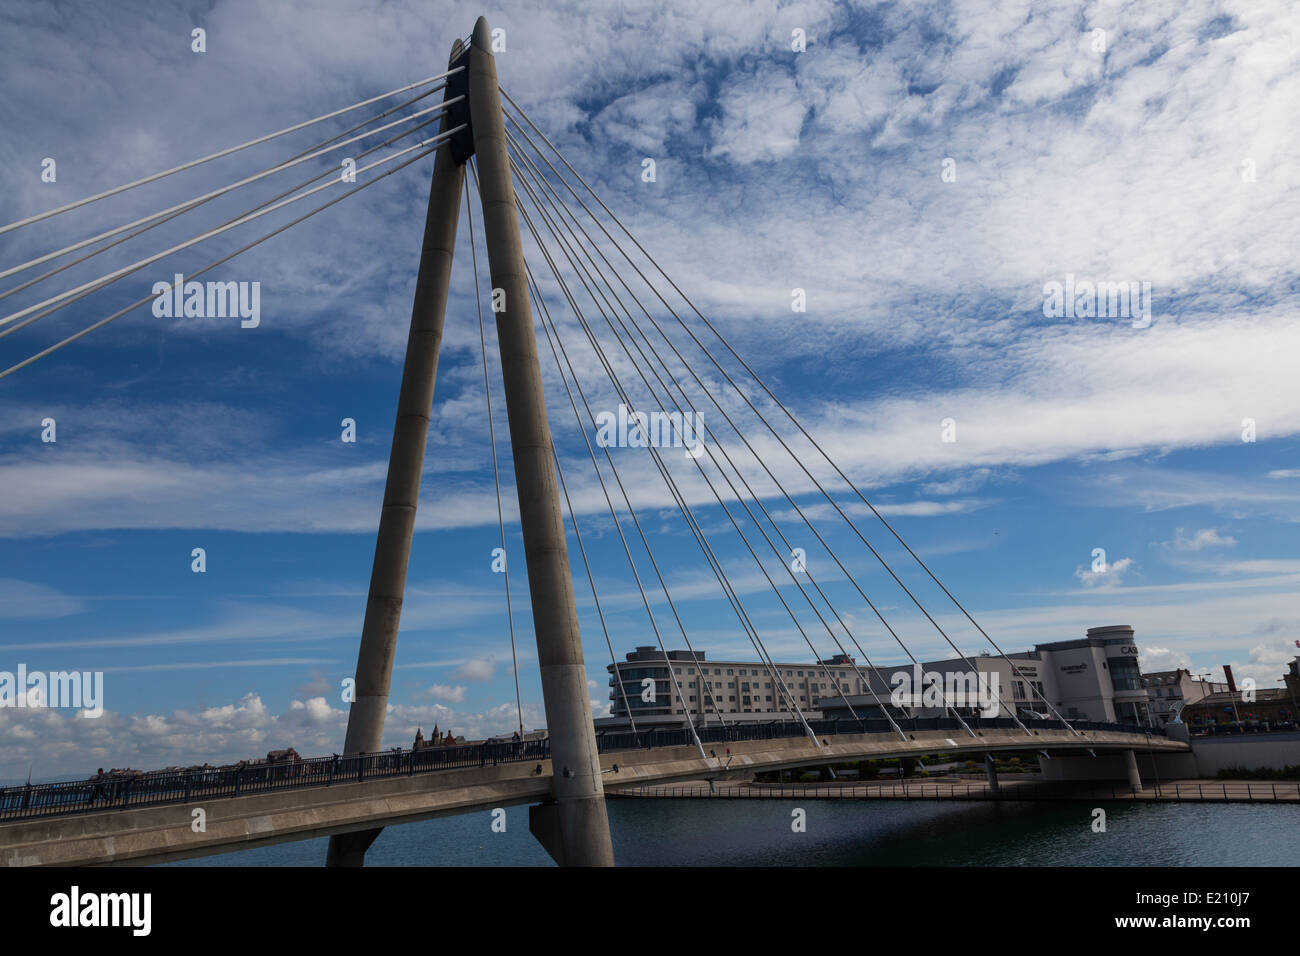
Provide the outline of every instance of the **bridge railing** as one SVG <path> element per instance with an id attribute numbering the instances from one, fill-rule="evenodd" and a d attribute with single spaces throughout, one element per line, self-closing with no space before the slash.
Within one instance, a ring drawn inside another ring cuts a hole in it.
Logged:
<path id="1" fill-rule="evenodd" d="M 1292 782 L 1228 782 L 1174 781 L 1139 789 L 1117 781 L 1004 781 L 996 791 L 983 782 L 929 781 L 914 779 L 895 782 L 791 783 L 755 784 L 707 787 L 694 784 L 647 785 L 619 790 L 613 795 L 622 798 L 749 799 L 797 800 L 802 799 L 895 799 L 1046 801 L 1122 800 L 1157 802 L 1252 803 L 1300 803 L 1300 784 Z"/>
<path id="2" fill-rule="evenodd" d="M 398 776 L 550 759 L 549 739 L 522 741 L 503 741 L 445 747 L 438 746 L 359 755 L 318 757 L 275 763 L 240 764 L 231 767 L 175 769 L 128 775 L 113 774 L 81 781 L 33 784 L 0 788 L 0 821 L 112 810 L 231 797 L 289 789 L 324 786 Z M 697 731 L 702 745 L 805 737 L 804 725 L 796 721 L 770 721 L 700 727 Z M 658 728 L 636 732 L 600 732 L 596 737 L 600 753 L 694 745 L 689 728 Z M 829 719 L 810 721 L 809 728 L 819 737 L 855 734 L 893 733 L 891 723 L 882 717 L 855 720 Z M 956 718 L 901 718 L 897 723 L 906 734 L 921 731 L 963 731 Z M 1079 731 L 1123 731 L 1164 736 L 1163 729 L 1072 720 L 1072 726 Z M 1012 718 L 965 718 L 972 731 L 1018 728 Z M 1036 720 L 1025 724 L 1032 730 L 1065 728 L 1060 720 Z"/>
<path id="3" fill-rule="evenodd" d="M 803 725 L 796 721 L 769 721 L 712 725 L 696 728 L 702 744 L 800 737 L 807 735 Z M 668 746 L 692 746 L 693 740 L 688 728 L 657 728 L 635 732 L 627 731 L 598 733 L 597 743 L 600 753 Z M 809 720 L 808 727 L 818 736 L 894 733 L 894 726 L 886 718 L 830 719 Z M 966 734 L 961 720 L 950 717 L 900 718 L 894 721 L 904 733 L 931 731 L 951 731 Z M 1133 725 L 1074 720 L 1069 723 L 1075 730 L 1123 732 L 1166 736 L 1163 728 L 1153 729 Z M 1009 717 L 987 718 L 969 717 L 962 720 L 976 734 L 986 730 L 1017 730 L 1022 724 Z M 1067 729 L 1065 722 L 1057 719 L 1037 719 L 1021 722 L 1031 731 Z"/>
<path id="4" fill-rule="evenodd" d="M 297 788 L 314 787 L 372 779 L 549 758 L 549 740 L 541 740 L 388 751 L 374 754 L 322 757 L 274 763 L 257 763 L 218 768 L 194 768 L 125 775 L 112 774 L 81 781 L 35 784 L 0 788 L 0 820 L 7 820 L 131 808 L 171 803 L 181 803 Z"/>

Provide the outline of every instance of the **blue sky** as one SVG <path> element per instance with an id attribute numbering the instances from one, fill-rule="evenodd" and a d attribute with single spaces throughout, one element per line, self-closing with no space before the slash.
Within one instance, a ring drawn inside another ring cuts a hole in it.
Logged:
<path id="1" fill-rule="evenodd" d="M 502 11 L 462 3 L 0 4 L 1 221 L 9 222 L 429 76 L 480 13 L 507 32 L 499 78 L 652 253 L 1006 650 L 1077 637 L 1090 625 L 1133 624 L 1146 669 L 1221 667 L 1273 686 L 1300 640 L 1300 387 L 1295 260 L 1300 219 L 1294 104 L 1300 100 L 1299 27 L 1284 3 L 626 4 L 517 3 Z M 340 749 L 347 712 L 338 688 L 355 664 L 432 162 L 426 159 L 229 263 L 214 278 L 262 283 L 262 322 L 158 319 L 143 308 L 0 383 L 0 669 L 105 671 L 104 717 L 0 708 L 0 778 L 54 777 L 111 765 L 144 767 L 255 756 L 282 746 L 322 754 Z M 436 723 L 471 736 L 508 730 L 516 718 L 501 578 L 490 570 L 496 517 L 466 229 L 462 221 L 385 742 L 399 745 Z M 0 237 L 0 263 L 14 264 L 254 173 L 367 115 L 359 113 Z M 753 655 L 643 450 L 613 449 L 696 647 L 719 657 Z M 619 654 L 653 640 L 553 365 L 543 360 L 550 416 Z M 752 418 L 745 432 L 918 655 L 946 657 L 949 650 Z M 283 214 L 175 256 L 0 342 L 5 367 L 290 218 Z M 669 460 L 776 658 L 812 656 L 688 461 Z M 311 173 L 244 189 L 0 304 L 6 314 L 185 238 Z M 1043 285 L 1067 277 L 1152 283 L 1152 320 L 1044 317 Z M 764 497 L 876 664 L 903 657 L 781 499 Z M 517 524 L 507 524 L 526 725 L 543 723 Z M 987 645 L 855 508 L 861 527 L 967 652 Z M 618 404 L 551 281 L 542 284 L 598 410 Z M 592 699 L 604 709 L 607 652 L 571 538 Z M 496 355 L 488 329 L 508 523 L 516 510 Z M 803 618 L 820 653 L 834 650 L 810 613 Z M 207 550 L 207 573 L 190 572 L 192 548 Z M 207 53 L 190 52 L 193 27 L 207 30 Z M 357 444 L 338 440 L 346 417 L 357 420 Z M 40 442 L 43 418 L 56 419 L 58 442 Z M 57 182 L 40 181 L 43 158 L 57 159 Z M 1092 549 L 1105 548 L 1108 572 L 1092 573 Z M 795 27 L 809 36 L 806 53 L 790 50 Z M 806 290 L 807 312 L 791 312 L 794 288 Z M 641 181 L 645 157 L 656 160 L 656 182 Z M 956 421 L 956 442 L 940 441 L 945 418 Z"/>

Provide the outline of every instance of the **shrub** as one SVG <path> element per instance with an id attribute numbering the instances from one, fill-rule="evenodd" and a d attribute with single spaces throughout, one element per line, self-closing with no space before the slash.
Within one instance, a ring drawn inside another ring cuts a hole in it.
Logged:
<path id="1" fill-rule="evenodd" d="M 1217 774 L 1217 779 L 1224 780 L 1252 780 L 1275 781 L 1300 781 L 1300 765 L 1288 765 L 1280 769 L 1270 768 L 1262 768 L 1248 769 L 1241 767 L 1230 767 L 1219 770 Z"/>

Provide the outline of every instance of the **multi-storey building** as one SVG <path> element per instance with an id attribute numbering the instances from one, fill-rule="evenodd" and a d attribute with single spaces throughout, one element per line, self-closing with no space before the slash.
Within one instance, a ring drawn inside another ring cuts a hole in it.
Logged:
<path id="1" fill-rule="evenodd" d="M 1144 674 L 1141 680 L 1147 692 L 1150 721 L 1153 726 L 1165 726 L 1187 706 L 1198 702 L 1211 694 L 1226 693 L 1229 689 L 1227 683 L 1208 680 L 1185 669 L 1180 668 L 1172 671 L 1163 671 Z"/>
<path id="2" fill-rule="evenodd" d="M 1148 721 L 1147 694 L 1142 685 L 1133 628 L 1125 625 L 1090 628 L 1082 639 L 1034 645 L 1034 650 L 997 655 L 981 654 L 968 660 L 957 658 L 927 663 L 920 670 L 948 676 L 947 684 L 960 686 L 960 679 L 974 669 L 978 675 L 965 678 L 984 694 L 996 690 L 999 702 L 996 711 L 982 701 L 970 701 L 957 694 L 955 707 L 947 707 L 942 699 L 906 709 L 909 716 L 940 716 L 952 709 L 965 716 L 980 713 L 985 716 L 1056 717 L 1147 725 Z M 873 700 L 849 698 L 855 709 L 871 708 Z M 827 707 L 826 716 L 848 716 L 842 707 Z M 881 669 L 889 681 L 896 681 L 899 670 Z"/>
<path id="3" fill-rule="evenodd" d="M 720 715 L 729 720 L 794 720 L 798 711 L 809 719 L 821 716 L 816 701 L 825 697 L 866 693 L 865 670 L 856 667 L 852 659 L 841 655 L 813 664 L 745 661 L 709 661 L 705 653 L 671 649 L 666 655 L 656 646 L 643 646 L 627 654 L 625 662 L 608 666 L 612 717 L 597 721 L 598 727 L 627 726 L 629 713 L 638 726 L 684 725 L 687 712 L 697 724 L 717 721 Z"/>
<path id="4" fill-rule="evenodd" d="M 608 665 L 612 716 L 596 721 L 601 730 L 628 726 L 630 717 L 639 726 L 684 725 L 687 713 L 695 723 L 789 720 L 801 712 L 805 718 L 879 716 L 884 710 L 896 715 L 937 716 L 954 710 L 964 715 L 1048 717 L 1054 709 L 1064 717 L 1145 724 L 1148 720 L 1147 691 L 1142 682 L 1132 627 L 1120 625 L 1090 629 L 1083 639 L 1036 645 L 1033 651 L 890 666 L 865 667 L 844 654 L 813 663 L 767 663 L 759 661 L 708 661 L 706 653 L 639 647 L 616 665 Z"/>

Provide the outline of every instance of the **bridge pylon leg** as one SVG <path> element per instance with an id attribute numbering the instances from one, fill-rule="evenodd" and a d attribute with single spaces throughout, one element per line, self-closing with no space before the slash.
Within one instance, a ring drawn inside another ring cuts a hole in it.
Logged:
<path id="1" fill-rule="evenodd" d="M 480 16 L 474 28 L 469 51 L 469 99 L 474 148 L 479 170 L 484 224 L 503 377 L 541 679 L 552 757 L 554 803 L 545 803 L 530 815 L 531 829 L 560 865 L 612 866 L 614 862 L 562 516 L 509 161 L 489 23 Z"/>
<path id="2" fill-rule="evenodd" d="M 1134 750 L 1125 750 L 1124 757 L 1129 785 L 1135 791 L 1141 791 L 1143 786 Z"/>
<path id="3" fill-rule="evenodd" d="M 444 143 L 436 152 L 420 260 L 384 496 L 356 670 L 353 702 L 350 706 L 344 754 L 380 752 L 422 472 L 459 215 L 464 166 L 453 159 L 451 143 Z M 380 829 L 331 836 L 326 866 L 362 866 L 366 851 Z M 459 40 L 452 48 L 452 61 L 461 53 Z M 450 119 L 443 116 L 442 129 L 450 128 Z"/>
<path id="4" fill-rule="evenodd" d="M 997 794 L 1001 791 L 994 759 L 991 754 L 985 754 L 984 758 L 987 782 L 990 793 Z"/>

